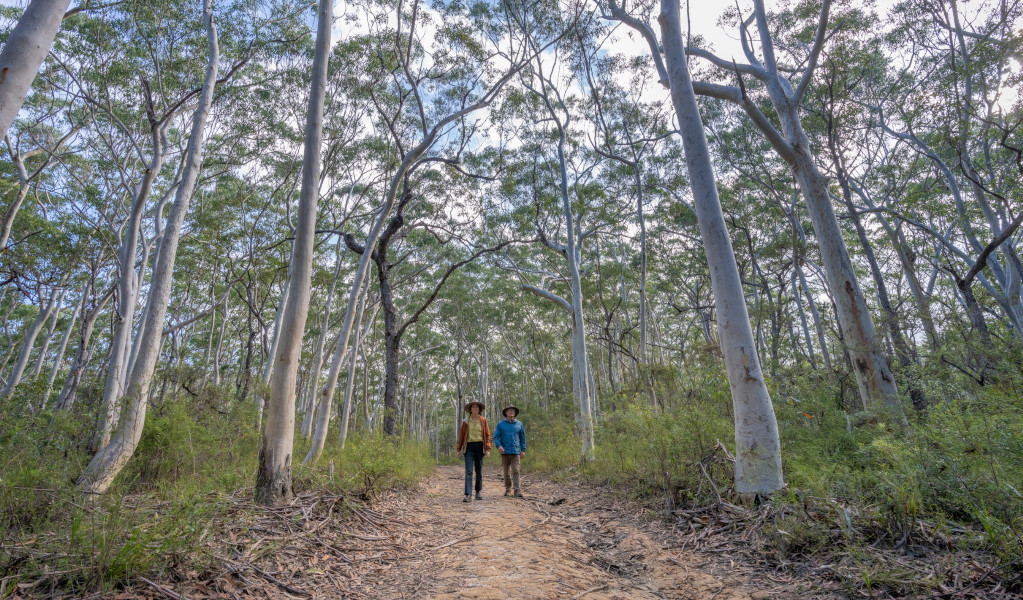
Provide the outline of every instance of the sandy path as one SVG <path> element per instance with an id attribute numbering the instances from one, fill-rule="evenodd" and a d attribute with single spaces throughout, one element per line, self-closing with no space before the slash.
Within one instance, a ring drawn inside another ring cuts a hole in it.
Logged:
<path id="1" fill-rule="evenodd" d="M 407 523 L 400 534 L 404 545 L 421 548 L 420 556 L 393 562 L 383 572 L 362 574 L 363 583 L 376 578 L 376 586 L 362 589 L 377 598 L 429 598 L 439 600 L 470 598 L 485 600 L 585 598 L 589 600 L 632 599 L 738 600 L 786 597 L 785 593 L 759 591 L 753 585 L 724 581 L 698 568 L 693 558 L 664 549 L 633 516 L 588 490 L 569 484 L 555 484 L 527 475 L 522 483 L 526 499 L 506 498 L 496 462 L 490 459 L 485 467 L 483 500 L 462 503 L 462 467 L 439 467 L 414 496 L 401 499 L 383 510 Z"/>

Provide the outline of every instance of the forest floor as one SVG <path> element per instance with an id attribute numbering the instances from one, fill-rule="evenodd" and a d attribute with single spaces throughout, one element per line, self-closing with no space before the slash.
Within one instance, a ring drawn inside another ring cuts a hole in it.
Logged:
<path id="1" fill-rule="evenodd" d="M 462 503 L 463 473 L 462 466 L 440 466 L 418 487 L 375 499 L 369 508 L 346 497 L 309 493 L 298 495 L 290 505 L 271 509 L 257 507 L 240 494 L 227 500 L 232 504 L 209 528 L 199 560 L 192 557 L 162 568 L 160 577 L 132 577 L 133 584 L 115 591 L 83 597 L 116 600 L 143 598 L 179 600 L 207 598 L 246 599 L 254 598 L 481 599 L 575 599 L 600 600 L 623 599 L 745 600 L 847 597 L 835 583 L 816 579 L 800 579 L 765 568 L 739 556 L 730 557 L 727 544 L 712 552 L 684 550 L 662 520 L 643 518 L 644 510 L 602 491 L 574 483 L 555 483 L 535 474 L 523 475 L 523 499 L 504 497 L 499 467 L 492 458 L 485 467 L 483 500 Z M 47 583 L 34 589 L 20 585 L 18 592 L 39 598 Z"/>

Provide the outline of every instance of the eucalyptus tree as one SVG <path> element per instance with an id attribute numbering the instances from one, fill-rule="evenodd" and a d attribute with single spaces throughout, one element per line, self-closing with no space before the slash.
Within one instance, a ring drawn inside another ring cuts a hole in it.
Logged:
<path id="1" fill-rule="evenodd" d="M 694 83 L 696 93 L 728 101 L 741 107 L 762 132 L 775 150 L 790 166 L 806 202 L 839 320 L 845 335 L 846 347 L 851 356 L 861 398 L 870 409 L 883 402 L 897 426 L 906 423 L 894 378 L 881 351 L 867 304 L 862 292 L 831 203 L 827 180 L 816 160 L 800 114 L 803 98 L 813 79 L 828 32 L 831 1 L 824 0 L 814 26 L 813 41 L 806 56 L 792 57 L 797 66 L 794 71 L 788 67 L 780 68 L 771 26 L 763 0 L 755 0 L 753 13 L 748 19 L 739 14 L 739 32 L 747 64 L 725 60 L 703 48 L 688 47 L 683 50 L 687 55 L 706 60 L 737 79 L 739 85 L 733 86 L 702 82 Z M 752 77 L 766 88 L 768 98 L 781 127 L 780 132 L 749 94 L 742 77 Z M 759 35 L 762 59 L 757 56 L 748 42 L 748 25 L 754 21 Z M 795 84 L 788 79 L 789 73 L 800 75 Z"/>
<path id="2" fill-rule="evenodd" d="M 918 61 L 906 64 L 891 59 L 888 77 L 877 82 L 864 102 L 874 113 L 874 125 L 896 140 L 902 141 L 932 165 L 951 197 L 958 236 L 944 234 L 945 227 L 931 223 L 913 223 L 932 236 L 952 259 L 965 265 L 951 269 L 957 273 L 972 269 L 986 248 L 985 239 L 997 240 L 1013 224 L 1012 199 L 1019 187 L 1015 152 L 1005 144 L 1020 131 L 1010 116 L 1019 110 L 1019 99 L 1011 100 L 1004 91 L 1015 83 L 1009 65 L 1019 45 L 1019 34 L 1009 24 L 1018 21 L 1023 10 L 1019 3 L 978 7 L 968 19 L 959 3 L 946 4 L 922 0 L 897 4 L 892 14 L 898 24 L 892 35 L 912 36 L 917 41 Z M 991 260 L 984 259 L 991 276 L 990 280 L 980 268 L 975 276 L 999 306 L 1018 337 L 1023 337 L 1023 265 L 1011 233 L 1000 242 Z M 981 312 L 968 309 L 975 326 L 980 326 Z M 918 219 L 899 219 L 910 224 Z M 962 277 L 949 271 L 954 280 Z"/>
<path id="3" fill-rule="evenodd" d="M 662 0 L 658 19 L 665 59 L 662 63 L 657 37 L 646 22 L 627 13 L 613 1 L 609 2 L 606 17 L 618 20 L 639 32 L 648 43 L 662 83 L 669 87 L 679 126 L 678 130 L 684 146 L 693 202 L 710 271 L 716 309 L 718 314 L 718 331 L 733 399 L 735 426 L 736 454 L 735 489 L 742 493 L 770 493 L 783 486 L 780 444 L 776 418 L 760 365 L 733 249 L 722 214 L 706 139 L 682 41 L 679 2 L 671 0 Z"/>
<path id="4" fill-rule="evenodd" d="M 291 469 L 293 447 L 296 379 L 303 335 L 308 312 L 320 177 L 323 119 L 333 12 L 333 0 L 320 0 L 317 15 L 316 45 L 313 60 L 308 109 L 306 119 L 301 187 L 287 284 L 288 296 L 279 310 L 280 318 L 279 329 L 276 333 L 280 346 L 267 360 L 273 363 L 269 386 L 267 423 L 259 451 L 259 465 L 255 485 L 255 495 L 257 503 L 275 505 L 292 498 Z"/>
<path id="5" fill-rule="evenodd" d="M 442 159 L 444 148 L 435 151 L 434 147 L 452 127 L 473 128 L 464 122 L 470 115 L 491 105 L 508 82 L 530 61 L 533 50 L 520 43 L 519 35 L 503 13 L 503 5 L 483 6 L 471 11 L 460 5 L 448 5 L 441 14 L 440 33 L 431 46 L 426 46 L 419 20 L 425 18 L 418 0 L 414 0 L 410 8 L 399 2 L 394 30 L 385 29 L 374 36 L 375 57 L 371 62 L 369 75 L 376 84 L 389 80 L 389 85 L 378 92 L 371 87 L 371 98 L 395 148 L 393 173 L 363 247 L 364 251 L 355 274 L 327 380 L 319 392 L 320 414 L 329 414 L 338 375 L 348 349 L 360 291 L 372 260 L 374 250 L 407 175 L 421 162 Z M 384 104 L 385 98 L 393 98 L 402 109 L 398 117 L 392 118 L 389 107 Z M 507 26 L 508 34 L 499 40 L 490 34 Z M 467 35 L 472 43 L 447 43 Z M 457 138 L 450 142 L 457 149 L 461 145 Z M 433 98 L 429 104 L 423 98 Z"/>
<path id="6" fill-rule="evenodd" d="M 8 35 L 0 54 L 0 72 L 3 76 L 0 80 L 0 132 L 5 136 L 18 114 L 38 73 L 52 46 L 71 0 L 31 0 Z M 0 250 L 7 244 L 4 238 Z"/>
<path id="7" fill-rule="evenodd" d="M 124 388 L 126 413 L 109 445 L 102 445 L 78 481 L 79 490 L 88 494 L 102 494 L 131 457 L 141 437 L 145 419 L 149 392 L 163 336 L 163 325 L 173 280 L 174 266 L 180 233 L 202 164 L 206 123 L 209 117 L 219 69 L 220 53 L 217 29 L 213 19 L 212 0 L 204 0 L 202 17 L 205 22 L 208 48 L 207 68 L 192 121 L 188 144 L 173 205 L 167 222 L 163 230 L 154 264 L 144 319 L 135 343 L 138 348 L 138 356 Z"/>

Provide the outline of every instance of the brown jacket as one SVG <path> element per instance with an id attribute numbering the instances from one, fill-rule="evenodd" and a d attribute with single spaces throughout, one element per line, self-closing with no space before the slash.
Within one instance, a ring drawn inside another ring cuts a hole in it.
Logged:
<path id="1" fill-rule="evenodd" d="M 468 417 L 461 424 L 458 436 L 458 441 L 456 447 L 456 451 L 460 452 L 464 450 L 468 441 Z M 486 419 L 482 415 L 480 416 L 482 435 L 482 439 L 485 451 L 489 452 L 491 449 L 491 433 Z"/>

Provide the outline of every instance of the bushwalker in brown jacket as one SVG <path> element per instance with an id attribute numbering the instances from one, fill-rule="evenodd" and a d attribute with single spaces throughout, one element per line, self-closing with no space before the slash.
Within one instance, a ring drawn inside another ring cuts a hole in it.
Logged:
<path id="1" fill-rule="evenodd" d="M 468 432 L 468 417 L 462 421 L 458 436 L 458 440 L 455 451 L 460 452 L 464 450 L 467 444 Z M 481 414 L 480 418 L 484 450 L 488 453 L 491 449 L 491 433 L 486 419 Z"/>

